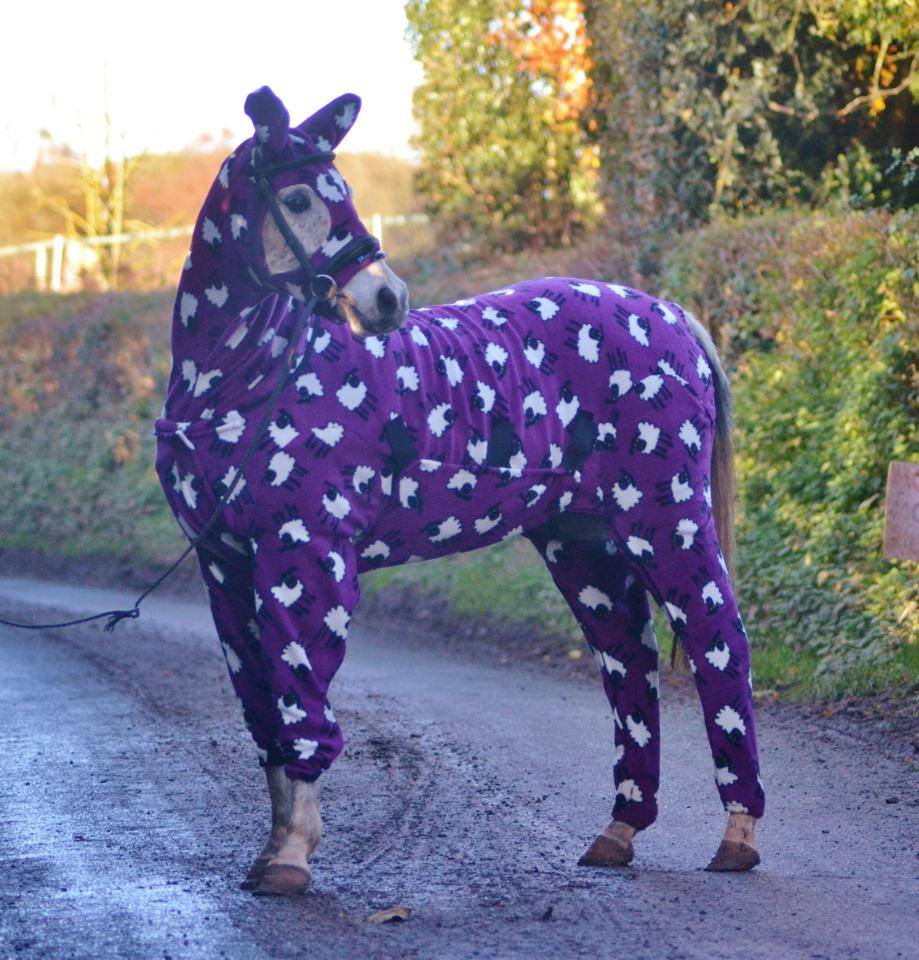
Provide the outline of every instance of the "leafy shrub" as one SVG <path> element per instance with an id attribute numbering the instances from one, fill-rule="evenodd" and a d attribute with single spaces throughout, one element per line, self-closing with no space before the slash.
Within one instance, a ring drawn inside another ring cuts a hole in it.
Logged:
<path id="1" fill-rule="evenodd" d="M 803 216 L 789 212 L 743 221 L 721 221 L 685 239 L 668 254 L 665 282 L 670 293 L 708 320 L 733 366 L 740 484 L 739 576 L 751 620 L 766 641 L 778 641 L 817 653 L 822 673 L 837 673 L 892 659 L 919 642 L 919 590 L 913 564 L 887 561 L 881 557 L 884 487 L 889 460 L 919 460 L 919 215 L 910 212 Z"/>
<path id="2" fill-rule="evenodd" d="M 156 562 L 172 553 L 181 540 L 163 499 L 153 467 L 154 449 L 151 426 L 160 409 L 169 364 L 168 341 L 172 294 L 123 294 L 58 296 L 22 295 L 0 301 L 0 512 L 4 519 L 1 546 L 27 548 L 54 554 L 108 553 L 143 563 Z"/>

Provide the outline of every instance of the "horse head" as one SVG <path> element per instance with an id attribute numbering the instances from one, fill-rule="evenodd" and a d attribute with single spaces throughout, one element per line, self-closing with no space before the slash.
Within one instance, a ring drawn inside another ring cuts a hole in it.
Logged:
<path id="1" fill-rule="evenodd" d="M 254 135 L 238 147 L 222 166 L 217 182 L 223 188 L 220 206 L 228 232 L 235 240 L 245 240 L 245 262 L 233 266 L 245 269 L 260 286 L 307 302 L 317 290 L 317 280 L 333 291 L 322 304 L 360 336 L 385 333 L 402 325 L 408 312 L 408 292 L 405 283 L 385 264 L 379 244 L 362 223 L 353 204 L 351 191 L 334 164 L 334 150 L 354 123 L 360 108 L 360 98 L 347 93 L 330 102 L 296 127 L 292 127 L 284 103 L 266 86 L 248 95 L 244 110 L 255 126 Z"/>

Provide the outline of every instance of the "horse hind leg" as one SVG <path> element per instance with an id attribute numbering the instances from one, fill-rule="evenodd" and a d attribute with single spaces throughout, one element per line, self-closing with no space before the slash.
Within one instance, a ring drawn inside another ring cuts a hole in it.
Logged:
<path id="1" fill-rule="evenodd" d="M 715 782 L 725 811 L 760 818 L 764 809 L 764 793 L 759 774 L 749 644 L 720 548 L 712 515 L 704 510 L 689 511 L 671 507 L 655 516 L 656 533 L 646 533 L 634 569 L 665 612 L 689 662 L 701 704 L 715 771 Z"/>
<path id="2" fill-rule="evenodd" d="M 627 560 L 620 554 L 610 552 L 610 544 L 602 542 L 561 542 L 540 531 L 530 537 L 545 559 L 549 571 L 581 627 L 599 665 L 604 688 L 613 713 L 614 741 L 613 779 L 616 790 L 611 823 L 600 833 L 579 863 L 583 865 L 623 866 L 633 858 L 632 838 L 636 832 L 649 826 L 657 817 L 656 797 L 659 785 L 659 739 L 658 652 L 645 588 L 629 573 Z"/>

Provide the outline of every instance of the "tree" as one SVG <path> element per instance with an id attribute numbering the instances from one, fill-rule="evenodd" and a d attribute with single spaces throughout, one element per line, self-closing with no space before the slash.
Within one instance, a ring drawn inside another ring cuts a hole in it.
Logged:
<path id="1" fill-rule="evenodd" d="M 418 186 L 445 239 L 464 241 L 475 248 L 510 249 L 525 244 L 567 244 L 595 221 L 600 211 L 597 196 L 599 158 L 596 146 L 589 142 L 583 116 L 589 102 L 590 68 L 581 2 L 572 0 L 411 0 L 406 5 L 413 48 L 424 69 L 424 81 L 414 94 L 414 109 L 421 128 L 416 143 L 422 155 Z"/>
<path id="2" fill-rule="evenodd" d="M 919 14 L 914 0 L 736 0 L 692 0 L 677 5 L 669 0 L 585 0 L 586 25 L 593 44 L 595 104 L 605 176 L 611 192 L 646 223 L 672 227 L 704 219 L 717 209 L 752 210 L 777 201 L 824 199 L 836 165 L 852 166 L 852 158 L 869 165 L 874 175 L 889 164 L 891 148 L 907 152 L 916 142 L 919 123 Z M 903 205 L 913 201 L 890 182 L 873 193 L 874 202 Z"/>

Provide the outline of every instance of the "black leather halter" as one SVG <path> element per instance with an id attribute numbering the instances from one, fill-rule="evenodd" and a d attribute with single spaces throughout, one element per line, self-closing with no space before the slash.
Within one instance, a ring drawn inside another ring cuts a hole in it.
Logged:
<path id="1" fill-rule="evenodd" d="M 260 196 L 267 206 L 281 235 L 298 262 L 306 281 L 305 291 L 309 296 L 308 313 L 312 311 L 319 301 L 329 302 L 335 299 L 338 289 L 334 276 L 340 270 L 353 263 L 361 263 L 369 258 L 378 259 L 383 256 L 378 240 L 370 235 L 354 238 L 331 257 L 326 265 L 326 272 L 320 273 L 313 267 L 305 250 L 280 209 L 273 190 L 272 179 L 275 175 L 310 164 L 331 162 L 335 155 L 331 151 L 305 155 L 286 162 L 274 164 L 260 164 L 254 160 L 253 171 Z M 261 280 L 267 287 L 272 285 Z"/>

